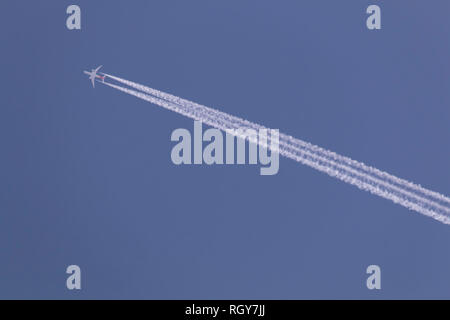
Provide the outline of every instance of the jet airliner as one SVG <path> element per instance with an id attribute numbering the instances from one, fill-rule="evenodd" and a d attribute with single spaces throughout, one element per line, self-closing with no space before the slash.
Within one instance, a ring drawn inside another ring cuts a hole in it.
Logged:
<path id="1" fill-rule="evenodd" d="M 95 88 L 95 80 L 96 78 L 101 79 L 104 83 L 105 77 L 105 76 L 98 75 L 97 73 L 102 66 L 100 66 L 95 69 L 92 69 L 91 72 L 85 71 L 83 72 L 88 75 L 89 75 L 89 79 L 90 79 L 94 88 Z"/>

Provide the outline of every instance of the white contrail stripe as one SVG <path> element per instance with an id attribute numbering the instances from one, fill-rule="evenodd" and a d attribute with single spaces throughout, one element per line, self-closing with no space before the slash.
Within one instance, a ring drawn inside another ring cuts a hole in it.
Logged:
<path id="1" fill-rule="evenodd" d="M 280 143 L 279 150 L 280 154 L 312 167 L 329 175 L 356 186 L 361 189 L 365 190 L 433 218 L 446 224 L 450 224 L 450 220 L 448 212 L 449 208 L 441 206 L 440 204 L 408 192 L 390 184 L 384 181 L 378 181 L 372 177 L 363 176 L 360 172 L 326 158 L 321 158 L 317 155 L 312 153 L 308 150 L 299 150 L 293 146 L 284 141 Z M 237 127 L 231 123 L 213 119 L 199 109 L 196 110 L 182 105 L 178 105 L 143 93 L 109 83 L 104 83 L 107 85 L 150 102 L 179 113 L 209 125 L 223 130 L 239 136 L 234 129 Z M 255 143 L 259 143 L 259 141 L 251 141 Z M 262 145 L 265 147 L 271 148 L 267 145 Z M 245 136 L 240 137 L 245 139 Z"/>
<path id="2" fill-rule="evenodd" d="M 417 194 L 421 197 L 425 196 L 433 198 L 433 201 L 444 202 L 450 205 L 450 198 L 436 192 L 427 189 L 406 180 L 397 177 L 344 156 L 336 154 L 336 153 L 285 134 L 280 133 L 279 137 L 280 141 L 287 141 L 292 145 L 307 149 L 314 153 L 326 158 L 337 161 L 341 163 L 354 168 L 367 174 L 384 180 L 388 180 L 391 184 L 395 184 L 403 189 L 407 189 L 411 192 Z M 210 116 L 234 123 L 238 127 L 247 127 L 255 129 L 268 129 L 265 127 L 225 113 L 173 95 L 112 75 L 104 74 L 112 79 L 144 92 L 173 103 L 196 109 L 197 110 L 201 109 L 201 112 L 207 112 Z"/>
<path id="3" fill-rule="evenodd" d="M 402 185 L 397 183 L 391 179 L 387 179 L 386 176 L 376 174 L 370 170 L 371 168 L 352 159 L 337 155 L 324 149 L 291 137 L 286 139 L 286 135 L 280 134 L 280 146 L 284 141 L 288 147 L 298 152 L 305 152 L 314 159 L 326 162 L 330 165 L 337 166 L 338 168 L 347 170 L 349 174 L 355 175 L 372 183 L 387 187 L 396 192 L 423 202 L 441 209 L 447 214 L 450 214 L 450 208 L 446 205 L 441 205 L 438 201 L 442 201 L 440 198 L 428 199 L 429 193 L 420 192 L 420 187 L 406 181 L 387 174 L 386 175 L 397 179 L 397 181 L 403 181 L 407 183 Z M 227 122 L 236 128 L 244 126 L 256 129 L 267 128 L 196 103 L 195 103 L 131 81 L 107 74 L 110 78 L 147 93 L 190 109 L 202 114 L 206 114 L 215 121 L 221 120 L 223 122 Z M 350 162 L 358 166 L 349 165 Z M 330 157 L 329 154 L 334 154 L 334 157 Z M 411 184 L 415 189 L 410 188 Z M 346 159 L 350 161 L 343 161 Z"/>

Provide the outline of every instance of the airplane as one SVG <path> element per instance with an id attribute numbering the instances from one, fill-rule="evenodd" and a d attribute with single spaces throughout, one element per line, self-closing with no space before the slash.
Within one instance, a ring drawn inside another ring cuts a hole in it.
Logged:
<path id="1" fill-rule="evenodd" d="M 97 75 L 98 70 L 103 66 L 100 66 L 95 69 L 92 69 L 91 72 L 85 71 L 83 72 L 88 75 L 89 75 L 89 79 L 90 79 L 94 88 L 95 88 L 95 79 L 98 78 L 102 80 L 103 83 L 104 81 L 106 76 Z"/>

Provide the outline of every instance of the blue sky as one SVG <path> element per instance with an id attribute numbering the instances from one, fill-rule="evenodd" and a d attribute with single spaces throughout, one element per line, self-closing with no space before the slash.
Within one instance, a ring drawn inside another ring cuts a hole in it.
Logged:
<path id="1" fill-rule="evenodd" d="M 92 88 L 82 71 L 103 64 L 106 72 L 139 82 L 265 125 L 348 156 L 447 195 L 450 189 L 450 127 L 449 2 L 441 0 L 425 1 L 376 1 L 382 9 L 382 30 L 370 32 L 365 26 L 366 8 L 375 1 L 193 1 L 76 1 L 82 11 L 82 31 L 68 31 L 65 25 L 67 1 L 49 2 L 10 1 L 3 5 L 6 13 L 0 22 L 0 32 L 5 44 L 2 49 L 0 128 L 0 298 L 83 298 L 206 299 L 397 298 L 450 298 L 449 227 L 281 157 L 278 175 L 259 176 L 259 166 L 175 166 L 170 159 L 172 131 L 177 128 L 193 129 L 193 121 L 107 87 Z M 78 264 L 82 271 L 82 291 L 68 291 L 65 286 L 67 265 Z M 382 290 L 370 292 L 365 285 L 367 265 L 381 266 Z"/>

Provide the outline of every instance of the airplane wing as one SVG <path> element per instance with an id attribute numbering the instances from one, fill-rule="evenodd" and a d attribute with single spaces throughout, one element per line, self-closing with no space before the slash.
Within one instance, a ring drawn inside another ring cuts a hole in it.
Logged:
<path id="1" fill-rule="evenodd" d="M 95 69 L 94 72 L 97 73 L 98 71 L 102 66 L 101 64 L 100 66 Z"/>
<path id="2" fill-rule="evenodd" d="M 95 78 L 93 77 L 92 76 L 91 81 L 94 88 L 95 88 Z"/>

